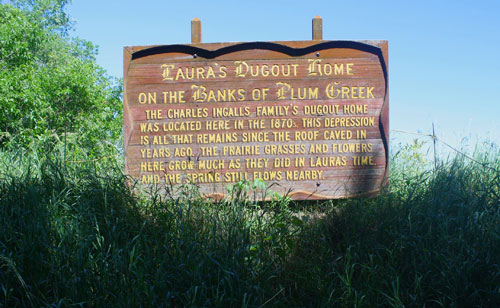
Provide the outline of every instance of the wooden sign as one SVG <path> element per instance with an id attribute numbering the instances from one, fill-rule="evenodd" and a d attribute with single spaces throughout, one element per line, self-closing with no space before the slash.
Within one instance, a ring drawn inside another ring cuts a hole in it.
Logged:
<path id="1" fill-rule="evenodd" d="M 126 172 L 144 184 L 175 185 L 186 183 L 195 183 L 204 195 L 218 198 L 227 193 L 227 186 L 240 181 L 264 180 L 272 190 L 296 199 L 320 199 L 341 198 L 376 194 L 388 179 L 388 41 L 295 41 L 291 42 L 256 42 L 124 47 L 124 139 Z"/>

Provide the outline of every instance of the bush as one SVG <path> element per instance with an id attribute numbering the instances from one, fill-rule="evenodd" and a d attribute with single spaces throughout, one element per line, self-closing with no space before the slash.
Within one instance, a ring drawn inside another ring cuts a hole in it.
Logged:
<path id="1" fill-rule="evenodd" d="M 2 112 L 0 116 L 0 146 L 33 146 L 34 142 L 42 140 L 50 144 L 56 144 L 65 140 L 95 156 L 110 148 L 103 140 L 115 144 L 120 137 L 121 129 L 120 113 L 121 109 L 121 86 L 118 81 L 111 79 L 96 63 L 95 56 L 98 50 L 89 42 L 67 36 L 72 26 L 63 9 L 67 1 L 55 0 L 45 1 L 12 1 L 17 7 L 7 4 L 0 4 L 0 108 Z"/>

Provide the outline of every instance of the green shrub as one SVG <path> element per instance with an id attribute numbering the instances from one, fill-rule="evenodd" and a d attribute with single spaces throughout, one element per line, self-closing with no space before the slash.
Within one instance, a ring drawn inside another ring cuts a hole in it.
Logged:
<path id="1" fill-rule="evenodd" d="M 38 1 L 11 1 L 16 7 L 9 4 L 0 4 L 0 110 L 0 147 L 13 146 L 34 147 L 34 143 L 42 141 L 46 144 L 54 144 L 65 142 L 70 147 L 78 147 L 94 157 L 109 152 L 110 147 L 103 140 L 115 145 L 121 134 L 121 84 L 108 76 L 96 63 L 97 48 L 87 41 L 67 36 L 72 26 L 64 10 L 67 0 L 40 0 Z"/>

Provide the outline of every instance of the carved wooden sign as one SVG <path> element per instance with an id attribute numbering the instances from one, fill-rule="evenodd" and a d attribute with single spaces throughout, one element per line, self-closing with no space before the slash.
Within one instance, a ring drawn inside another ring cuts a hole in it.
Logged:
<path id="1" fill-rule="evenodd" d="M 296 41 L 292 42 L 258 42 L 124 47 L 124 139 L 126 172 L 143 184 L 176 185 L 186 183 L 196 184 L 205 196 L 221 197 L 227 192 L 227 186 L 240 181 L 262 179 L 278 193 L 286 194 L 295 199 L 324 199 L 376 194 L 388 179 L 388 41 Z"/>

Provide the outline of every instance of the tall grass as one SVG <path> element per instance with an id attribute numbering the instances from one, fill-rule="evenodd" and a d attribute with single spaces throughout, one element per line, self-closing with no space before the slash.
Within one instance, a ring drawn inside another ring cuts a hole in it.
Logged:
<path id="1" fill-rule="evenodd" d="M 62 162 L 62 155 L 55 153 L 40 156 L 24 152 L 0 152 L 0 307 L 363 307 L 496 307 L 500 304 L 500 174 L 495 170 L 500 164 L 500 152 L 494 147 L 474 154 L 477 160 L 494 168 L 488 168 L 459 156 L 440 163 L 435 170 L 410 148 L 405 148 L 392 157 L 390 189 L 376 198 L 342 200 L 296 204 L 284 197 L 265 204 L 247 197 L 247 185 L 236 185 L 231 192 L 234 197 L 217 202 L 206 202 L 193 187 L 186 186 L 183 193 L 173 197 L 157 192 L 146 194 L 130 189 L 129 180 L 123 175 L 121 161 L 112 159 L 78 164 Z"/>
<path id="2" fill-rule="evenodd" d="M 424 163 L 422 157 L 395 157 L 392 163 L 391 191 L 369 200 L 356 199 L 339 202 L 326 217 L 303 232 L 298 247 L 284 271 L 289 282 L 296 281 L 296 287 L 290 288 L 288 296 L 290 303 L 299 302 L 304 306 L 327 307 L 498 307 L 500 302 L 500 175 L 498 171 L 466 160 L 464 156 L 459 155 L 439 165 L 436 170 L 425 168 L 413 173 L 407 168 L 417 161 L 420 166 Z M 477 152 L 474 157 L 487 166 L 500 166 L 500 155 L 496 147 L 487 152 Z M 301 299 L 310 293 L 309 305 Z"/>

